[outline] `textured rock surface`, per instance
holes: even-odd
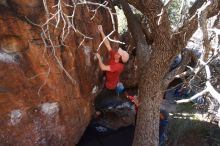
[[[90,20],[92,14],[84,7],[78,7],[75,17],[75,22],[76,28],[93,38],[92,40],[87,39],[79,46],[83,39],[83,37],[71,31],[65,41],[65,46],[59,47],[60,28],[58,26],[58,31],[52,30],[54,34],[52,39],[58,46],[54,54],[51,49],[46,49],[40,35],[42,33],[40,28],[32,24],[29,20],[39,24],[45,21],[43,3],[39,0],[4,0],[0,2],[0,70],[0,145],[20,145],[24,146],[45,145],[75,145],[83,133],[91,117],[92,111],[92,100],[99,90],[101,73],[97,63],[94,57],[94,53],[101,40],[100,35],[97,30],[97,25],[102,24],[106,33],[112,30],[110,17],[105,10],[101,9],[96,15],[95,19]],[[59,60],[69,74],[71,75],[75,82],[71,82],[64,72],[59,66],[57,61],[54,56],[55,54]],[[48,7],[54,5],[54,1],[50,0]],[[107,53],[101,48],[102,55]]]

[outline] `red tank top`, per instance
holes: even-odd
[[[116,52],[112,50],[108,53],[110,53],[110,58],[109,63],[108,63],[110,67],[110,71],[107,71],[106,74],[106,82],[105,84],[106,88],[111,89],[111,90],[116,88],[117,84],[119,81],[120,74],[121,74],[124,68],[124,64],[120,63],[116,63],[114,59],[114,56]]]

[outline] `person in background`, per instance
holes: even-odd
[[[159,133],[159,146],[165,146],[166,136],[166,130],[168,123],[168,117],[169,115],[166,110],[161,109],[160,112],[160,118]]]

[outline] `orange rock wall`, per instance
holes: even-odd
[[[53,145],[75,145],[83,133],[90,120],[93,108],[92,101],[99,90],[102,74],[98,66],[97,61],[94,57],[94,53],[101,41],[101,37],[97,29],[97,24],[102,24],[106,33],[109,33],[112,29],[110,17],[107,12],[103,9],[98,10],[94,19],[90,20],[92,15],[84,5],[77,9],[74,21],[76,28],[93,39],[85,39],[84,43],[80,44],[83,40],[82,36],[71,30],[63,45],[59,40],[61,34],[62,24],[56,29],[54,28],[49,30],[53,37],[52,40],[57,45],[55,53],[50,47],[46,49],[41,37],[42,29],[34,24],[42,24],[45,20],[45,13],[42,1],[36,0],[4,0],[0,2],[0,38],[8,36],[16,36],[14,46],[4,48],[0,39],[0,132],[0,145],[16,145],[29,146],[40,145],[44,146]],[[72,78],[73,82],[68,78],[65,72],[60,66],[55,58],[55,55]],[[49,0],[48,7],[53,11],[52,7],[56,1]],[[101,53],[106,54],[104,47],[101,47]],[[66,3],[70,3],[72,0],[65,0]],[[26,48],[20,44],[28,44]],[[10,49],[10,47],[15,47],[15,50]],[[64,11],[71,11],[71,8]]]

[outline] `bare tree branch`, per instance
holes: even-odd
[[[174,41],[175,41],[179,42],[177,47],[180,48],[184,48],[187,43],[187,42],[192,36],[197,29],[198,27],[198,13],[197,9],[198,9],[207,1],[205,0],[197,0],[190,9],[189,11],[189,15],[190,15],[188,20],[186,21],[185,22],[182,27],[181,27],[175,31],[173,35]],[[214,0],[212,0],[210,6],[203,11],[207,11],[205,10],[207,9],[211,10],[207,13],[207,18],[209,18],[217,14],[218,14],[219,10],[220,1]]]
[[[188,99],[184,99],[176,101],[177,104],[182,103],[187,103],[192,101],[199,97],[200,97],[209,91],[206,89],[204,90],[203,90],[195,95]]]
[[[41,38],[45,39],[44,43],[46,48],[47,48],[51,47],[52,49],[53,54],[59,66],[74,85],[76,82],[64,67],[61,60],[59,58],[56,54],[56,50],[55,45],[51,38],[50,26],[55,20],[55,29],[57,29],[59,25],[62,29],[61,34],[61,44],[63,44],[63,43],[69,34],[70,31],[72,30],[83,37],[83,39],[78,47],[79,48],[83,43],[85,39],[92,39],[92,38],[88,36],[75,27],[74,20],[77,7],[91,5],[96,7],[92,12],[94,13],[91,18],[92,20],[100,7],[101,7],[107,10],[107,11],[110,15],[112,23],[113,29],[106,37],[107,38],[111,41],[115,42],[120,43],[119,41],[113,40],[109,37],[116,31],[114,17],[110,7],[107,6],[108,3],[106,1],[102,4],[89,1],[81,1],[77,2],[75,1],[71,1],[74,3],[70,4],[72,5],[64,3],[62,0],[58,0],[56,4],[53,6],[51,6],[55,9],[54,13],[51,13],[49,9],[47,4],[48,2],[47,0],[43,0],[44,7],[46,12],[46,22],[45,22],[41,25],[42,31],[44,36]],[[63,10],[66,8],[72,8],[73,10],[71,15],[70,15]],[[99,44],[99,46],[97,49],[98,51],[102,44],[103,44],[104,40]]]
[[[173,1],[174,0],[168,0],[164,3],[164,7],[167,9],[169,6]]]
[[[188,17],[191,17],[196,13],[197,9],[198,9],[208,0],[196,0],[192,6],[189,10],[189,14],[190,16]]]
[[[206,48],[204,49],[205,55],[202,57],[204,57],[203,60],[205,61],[209,60],[208,59],[211,51],[212,54],[211,55],[215,54],[214,53],[214,49],[211,47],[209,38],[207,28],[207,14],[211,7],[210,8],[211,2],[212,1],[209,1],[199,9],[198,10],[198,17],[199,27],[202,31],[203,35],[203,46]]]
[[[71,82],[72,84],[76,84],[76,82],[71,75],[65,68],[63,65],[62,61],[58,55],[57,57],[57,48],[64,46],[64,42],[68,35],[69,35],[70,31],[72,31],[79,35],[83,37],[83,38],[78,47],[79,48],[84,43],[85,39],[93,39],[92,37],[88,36],[76,28],[74,21],[75,21],[75,14],[77,7],[90,5],[95,7],[95,10],[90,10],[87,6],[87,8],[89,12],[93,12],[91,19],[93,19],[97,13],[100,7],[104,8],[109,14],[111,18],[113,29],[106,37],[107,40],[107,37],[110,41],[118,43],[122,43],[122,42],[115,40],[111,39],[110,37],[115,31],[116,30],[114,17],[111,8],[107,6],[108,2],[104,1],[101,5],[101,3],[94,3],[96,2],[81,0],[83,1],[76,1],[72,0],[72,4],[68,4],[66,3],[62,0],[57,0],[53,6],[48,5],[48,0],[43,0],[43,5],[45,10],[46,16],[46,21],[42,24],[36,24],[26,17],[26,18],[31,24],[39,27],[43,30],[41,36],[45,46],[45,50],[49,48],[50,48],[53,55],[58,65],[58,66],[65,74]],[[60,33],[59,44],[59,45],[55,44],[57,43],[56,37],[54,40],[53,35],[54,29],[58,29],[56,30]],[[50,67],[48,62],[48,72],[46,73],[41,74],[43,75],[44,74],[48,77],[50,73]],[[45,86],[47,81],[45,80],[43,84],[40,88],[38,92],[38,94],[40,94],[40,90]],[[98,51],[102,44],[103,44],[104,40],[99,44],[99,46],[97,49]],[[66,9],[68,9],[71,11],[66,11]],[[50,10],[53,9],[53,11]]]
[[[214,88],[210,82],[211,76],[211,72],[209,66],[207,64],[203,67],[205,67],[207,82],[206,80],[206,88],[200,92],[188,99],[184,99],[176,101],[176,103],[186,103],[192,101],[197,98],[205,94],[206,93],[210,93],[214,99],[215,98],[220,104],[220,95]]]
[[[220,12],[219,12],[214,23],[213,27],[216,27],[220,28]]]
[[[211,77],[211,72],[209,67],[207,64],[205,67],[207,77],[206,88],[212,96],[214,98],[220,103],[220,95],[214,88],[210,82],[210,80],[212,76]]]
[[[150,28],[149,27],[149,26],[146,16],[143,15],[142,19],[141,20],[141,26],[143,30],[143,32],[145,35],[146,40],[149,45],[151,45],[153,41],[151,34],[152,35]]]

